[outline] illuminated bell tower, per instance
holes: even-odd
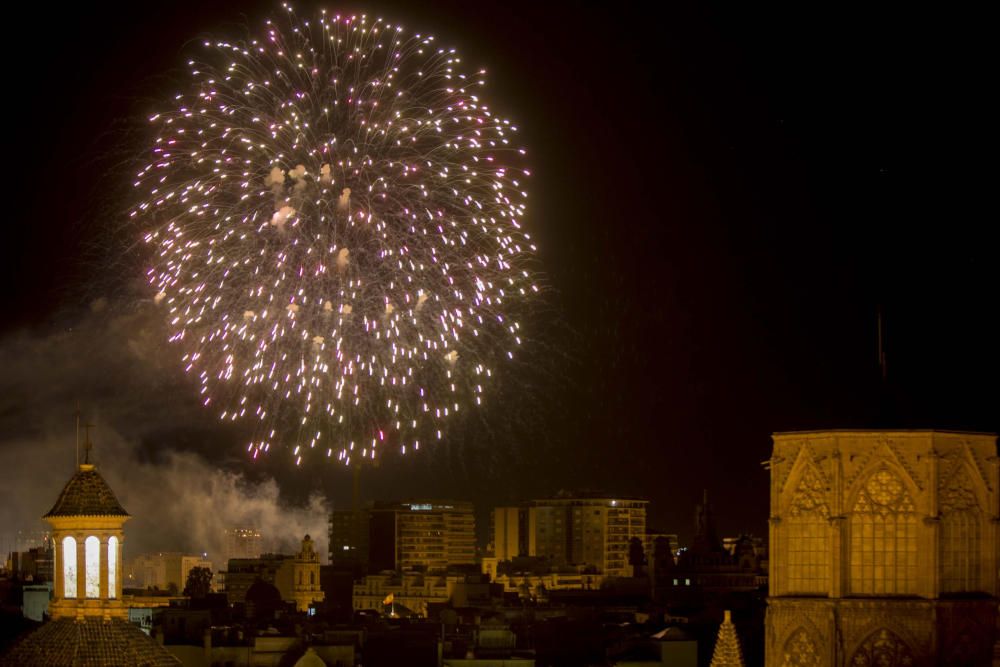
[[[49,609],[52,619],[73,618],[80,620],[94,618],[128,620],[128,607],[122,602],[122,561],[123,525],[130,517],[118,501],[109,486],[89,461],[89,454],[65,486],[52,509],[43,517],[53,528],[55,589]]]
[[[314,542],[308,534],[302,539],[300,552],[295,556],[284,563],[276,581],[277,586],[286,600],[293,599],[296,604],[296,610],[303,612],[307,612],[311,603],[324,601],[325,597],[320,584],[320,565],[319,556],[314,547]]]

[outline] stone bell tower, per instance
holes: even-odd
[[[80,620],[94,618],[127,620],[129,610],[122,600],[122,562],[123,524],[130,518],[106,482],[89,461],[89,441],[88,456],[66,484],[53,507],[43,518],[51,525],[55,557],[54,561],[55,587],[50,609],[51,619],[72,618]]]
[[[123,667],[180,667],[181,662],[166,649],[128,620],[128,608],[122,599],[122,526],[129,516],[89,459],[90,442],[88,437],[87,455],[63,489],[55,504],[44,518],[51,526],[54,543],[55,591],[49,606],[50,620],[20,638],[4,653],[0,653],[0,667],[26,667],[116,665]]]

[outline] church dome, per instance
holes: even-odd
[[[25,667],[59,665],[67,667],[82,667],[94,665],[113,667],[176,667],[181,665],[180,661],[136,626],[123,620],[110,620],[90,619],[82,621],[67,618],[49,621],[17,642],[6,655],[0,656],[0,667]]]
[[[281,593],[274,585],[258,578],[251,585],[247,590],[245,597],[247,602],[263,607],[274,608],[279,607],[282,602]]]
[[[294,665],[294,667],[326,667],[326,663],[318,656],[313,648],[309,648],[305,653]]]
[[[129,516],[119,502],[106,482],[91,464],[81,464],[78,470],[65,486],[55,504],[43,518],[67,516]]]

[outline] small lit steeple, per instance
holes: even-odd
[[[118,501],[114,493],[90,461],[91,444],[89,430],[94,426],[88,423],[84,459],[63,489],[52,508],[43,518],[52,526],[55,560],[55,586],[50,612],[53,619],[98,617],[127,619],[128,610],[122,601],[122,561],[123,525],[130,517]]]

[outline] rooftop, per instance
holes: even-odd
[[[63,489],[55,504],[45,517],[80,516],[129,516],[125,509],[121,506],[111,489],[92,464],[81,464],[76,472]]]
[[[97,619],[78,621],[74,619],[61,619],[48,622],[19,640],[6,655],[0,656],[0,666],[30,667],[36,665],[62,665],[67,667],[96,665],[121,666],[175,667],[182,664],[167,651],[133,624],[119,620],[105,621]]]

